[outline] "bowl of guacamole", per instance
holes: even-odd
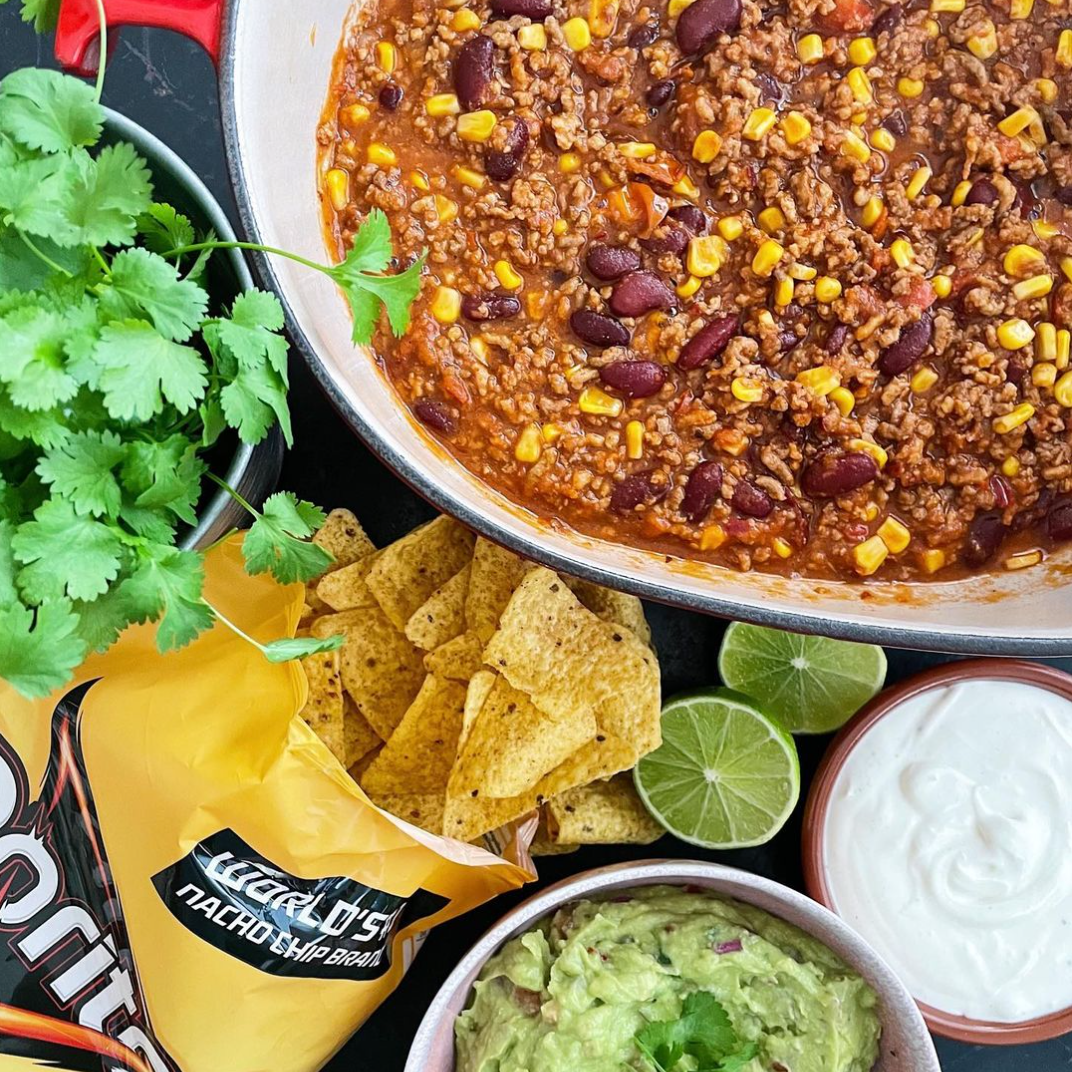
[[[508,915],[465,957],[432,1003],[416,1037],[405,1072],[941,1072],[921,1015],[903,986],[866,944],[836,917],[802,895],[759,876],[702,862],[656,861],[590,871],[540,893]]]

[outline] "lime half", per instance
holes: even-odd
[[[840,727],[882,688],[888,667],[882,647],[803,635],[733,622],[725,633],[719,657],[719,670],[723,683],[752,697],[792,733],[825,733]]]
[[[800,766],[792,738],[748,698],[728,689],[718,688],[677,696],[662,709],[662,745],[637,763],[634,776],[639,794],[655,819],[680,839],[705,848],[726,849],[758,845],[771,839],[782,827],[796,806],[800,791]]]

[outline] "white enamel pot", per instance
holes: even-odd
[[[294,339],[336,409],[389,467],[433,504],[501,544],[567,572],[653,599],[734,619],[888,645],[973,654],[1072,655],[1072,589],[1064,586],[1072,571],[1072,548],[1054,556],[1042,567],[946,583],[842,583],[749,574],[604,542],[575,532],[556,519],[532,515],[474,478],[409,416],[369,352],[351,345],[348,309],[327,278],[279,258],[258,258],[257,270],[284,301]],[[318,200],[316,131],[327,96],[334,57],[348,19],[350,0],[105,0],[110,22],[171,27],[197,38],[218,59],[223,123],[231,170],[244,226],[253,240],[321,260],[326,256]],[[92,62],[97,20],[95,0],[65,0],[56,48],[61,61],[75,68]]]

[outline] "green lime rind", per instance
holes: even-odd
[[[637,790],[652,816],[671,833],[690,844],[709,849],[741,848],[763,844],[775,836],[793,812],[800,796],[800,767],[795,744],[791,736],[750,698],[726,688],[714,688],[673,697],[662,709],[662,746],[639,761],[633,774]]]
[[[818,734],[835,731],[883,688],[887,669],[886,655],[881,647],[814,636],[808,636],[735,622],[727,628],[719,655],[718,667],[723,683],[754,698],[791,733]]]

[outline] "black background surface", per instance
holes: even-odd
[[[109,66],[105,102],[151,130],[186,159],[235,219],[220,127],[214,68],[196,45],[163,31],[125,30]],[[396,539],[433,511],[369,454],[327,402],[297,354],[292,363],[291,401],[296,443],[285,464],[280,485],[327,508],[344,505],[354,509],[378,545]],[[401,1072],[415,1028],[442,981],[475,939],[508,909],[534,891],[531,886],[435,930],[401,986],[327,1067],[330,1072]],[[652,856],[710,859],[759,873],[800,889],[799,811],[774,841],[758,849],[716,853],[695,849],[667,837],[653,847],[592,849],[538,863],[543,882],[552,882],[589,867]],[[648,608],[662,665],[665,693],[717,683],[716,658],[724,624],[717,619],[650,604]],[[936,1040],[944,1072],[1068,1072],[1072,1067],[1072,1035],[1030,1047],[981,1047]],[[18,0],[0,8],[0,77],[21,66],[52,63],[50,40],[37,38],[17,17]],[[949,659],[939,654],[889,651],[890,682]],[[798,738],[805,790],[827,742],[827,738]],[[1072,671],[1072,658],[1053,661],[1053,665]],[[295,1017],[317,1014],[315,1009],[294,1010]]]

